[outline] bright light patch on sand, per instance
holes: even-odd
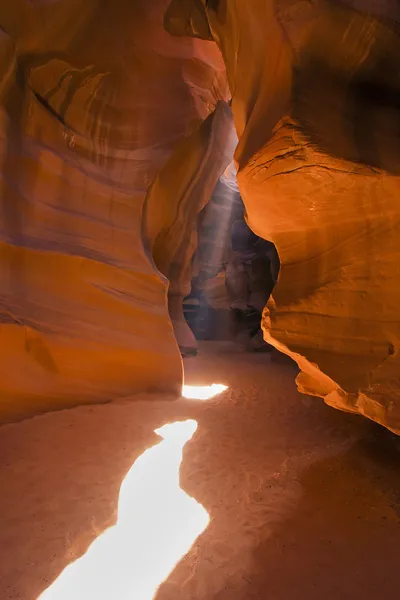
[[[40,600],[152,600],[162,582],[166,580],[176,565],[190,549],[196,539],[206,528],[209,522],[209,515],[202,505],[183,491],[179,484],[179,472],[184,444],[191,439],[197,428],[197,423],[194,419],[165,425],[154,431],[164,440],[143,453],[136,461],[126,476],[121,486],[119,499],[117,524],[106,531],[93,542],[84,556],[68,566],[48,589],[39,596]]]
[[[184,398],[198,400],[208,400],[221,393],[228,389],[228,386],[221,384],[214,384],[202,386],[183,385],[182,391],[182,395]]]

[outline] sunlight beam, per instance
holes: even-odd
[[[176,565],[190,549],[197,538],[208,526],[209,516],[204,507],[180,488],[179,473],[184,445],[191,439],[197,428],[197,422],[192,420],[167,424],[155,431],[162,439],[160,443],[145,451],[134,463],[121,485],[118,506],[118,519],[116,525],[108,529],[93,542],[84,556],[67,566],[55,582],[39,596],[40,600],[152,600],[162,582],[166,580]]]
[[[221,384],[214,384],[203,386],[183,385],[182,390],[182,396],[187,399],[200,400],[208,400],[219,394],[220,394],[228,389],[228,386]]]

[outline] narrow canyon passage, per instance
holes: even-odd
[[[293,382],[296,370],[291,364],[272,363],[269,355],[243,354],[226,343],[202,343],[199,356],[186,360],[186,385],[198,386],[223,383],[228,389],[208,400],[165,401],[164,397],[88,406],[48,414],[0,427],[0,475],[3,493],[0,497],[0,598],[25,600],[130,599],[182,600],[319,599],[389,598],[400,584],[398,557],[400,534],[400,484],[398,440],[368,420],[332,410],[319,400],[299,395]]]

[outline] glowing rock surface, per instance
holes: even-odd
[[[214,43],[172,38],[162,27],[167,1],[148,2],[77,0],[50,2],[20,0],[0,6],[0,161],[1,165],[0,296],[0,421],[11,420],[46,410],[88,402],[106,401],[141,391],[162,390],[179,394],[182,383],[181,359],[168,313],[167,280],[159,272],[150,253],[142,217],[147,189],[180,142],[191,135],[213,111],[219,101],[228,98],[224,66],[219,52]],[[160,216],[154,236],[170,226],[163,221],[164,210],[162,204],[150,208]],[[178,234],[185,235],[184,222]]]
[[[264,315],[265,338],[295,359],[302,370],[297,382],[300,390],[323,397],[327,403],[344,410],[362,414],[400,433],[400,294],[399,275],[400,253],[400,148],[398,130],[400,114],[400,84],[398,64],[400,58],[399,11],[394,2],[381,3],[365,0],[343,2],[292,0],[171,1],[164,23],[174,35],[187,34],[192,23],[192,35],[215,40],[222,52],[233,97],[232,108],[239,141],[236,153],[239,186],[245,203],[250,226],[259,235],[274,242],[280,254],[282,269],[275,293],[275,308]]]

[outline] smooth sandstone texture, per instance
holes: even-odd
[[[197,342],[184,317],[183,310],[183,299],[191,292],[192,267],[193,259],[197,244],[197,216],[211,198],[219,176],[233,159],[236,142],[231,110],[226,102],[220,102],[213,113],[189,136],[180,143],[156,178],[147,195],[144,226],[148,240],[149,250],[158,269],[169,280],[168,299],[169,311],[177,341],[183,354],[194,354],[197,350]]]
[[[398,67],[400,56],[399,15],[395,3],[378,3],[366,0],[331,2],[324,0],[231,0],[192,0],[192,20],[187,2],[172,0],[164,24],[174,34],[185,32],[193,21],[192,35],[215,39],[222,52],[233,97],[232,108],[239,141],[236,157],[239,169],[238,179],[250,226],[258,234],[275,243],[283,266],[275,293],[275,309],[264,313],[265,338],[297,361],[302,371],[297,380],[300,390],[323,397],[327,403],[344,410],[363,414],[400,434],[400,202],[400,147],[399,138],[400,106],[400,79]]]
[[[161,275],[143,242],[143,207],[147,189],[181,140],[189,136],[228,94],[223,62],[215,44],[198,40],[172,38],[163,28],[163,15],[168,3],[164,0],[151,1],[62,0],[50,2],[17,0],[0,4],[0,198],[0,421],[22,418],[35,413],[88,402],[106,401],[144,391],[180,392],[182,380],[181,360],[168,313],[166,277]],[[162,215],[162,200],[151,208]],[[156,226],[169,228],[161,220]]]

